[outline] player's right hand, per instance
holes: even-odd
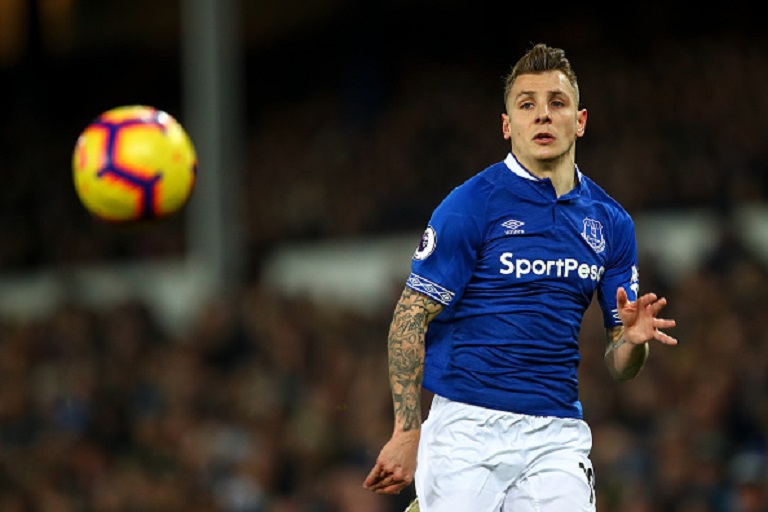
[[[382,449],[372,469],[363,484],[363,488],[379,494],[397,494],[412,483],[415,473],[420,430],[412,430],[405,432],[395,432]]]

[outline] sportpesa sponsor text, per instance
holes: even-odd
[[[517,278],[532,273],[536,275],[543,275],[567,278],[574,274],[583,279],[590,279],[594,281],[599,281],[605,271],[604,267],[580,262],[573,258],[569,258],[553,260],[547,260],[539,259],[531,260],[524,258],[520,258],[514,259],[512,252],[505,252],[501,254],[499,259],[502,266],[499,273],[507,275],[513,274]]]

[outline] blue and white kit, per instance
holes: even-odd
[[[453,190],[435,210],[414,257],[407,286],[443,304],[446,309],[431,322],[427,332],[424,388],[451,400],[492,409],[530,415],[582,419],[582,409],[578,397],[577,371],[580,360],[578,338],[582,319],[596,291],[606,327],[619,325],[615,295],[618,287],[624,287],[631,301],[636,301],[639,283],[634,223],[626,211],[597,185],[576,168],[576,188],[558,198],[550,180],[534,177],[510,153],[504,161],[494,164]]]

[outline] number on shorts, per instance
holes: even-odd
[[[592,467],[588,467],[583,463],[579,462],[579,466],[584,473],[588,483],[590,487],[590,503],[594,503],[595,495],[595,481],[594,472]]]

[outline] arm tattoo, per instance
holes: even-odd
[[[443,309],[443,305],[424,295],[406,287],[403,292],[395,310],[389,332],[388,343],[389,376],[392,393],[396,423],[401,423],[404,431],[421,428],[421,387],[423,379],[424,367],[425,336],[429,322]]]
[[[643,366],[648,356],[648,344],[638,345],[634,346],[629,354],[619,358],[617,354],[619,348],[628,343],[624,337],[624,327],[620,325],[607,329],[606,334],[606,338],[607,344],[605,354],[605,361],[614,378],[621,380],[626,380],[632,378],[637,375]]]
[[[624,331],[622,326],[617,326],[606,330],[607,347],[606,351],[614,350],[614,351],[626,343],[626,341],[623,336]]]

